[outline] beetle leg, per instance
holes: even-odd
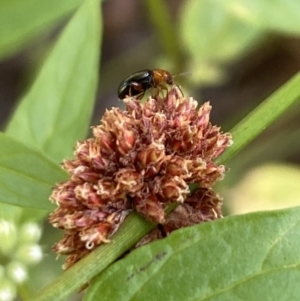
[[[184,94],[180,86],[176,85],[176,86],[180,92],[181,93],[181,97],[184,97]]]
[[[133,81],[130,85],[129,90],[129,96],[134,96],[138,99],[140,99],[144,96],[145,92],[145,91],[143,87],[140,83],[134,82]]]
[[[159,90],[158,87],[151,87],[151,96],[152,98],[156,98],[159,94]]]
[[[158,97],[160,93],[162,98],[166,97],[169,91],[166,85],[165,84],[161,84],[157,86],[157,91],[158,91],[157,95]],[[164,91],[166,91],[166,93],[164,96]]]

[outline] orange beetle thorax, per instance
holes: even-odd
[[[173,77],[168,71],[160,69],[154,69],[153,72],[153,87],[157,87],[164,84],[172,85],[174,84]]]

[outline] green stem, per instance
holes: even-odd
[[[42,290],[35,299],[31,299],[31,301],[57,301],[62,300],[79,290],[94,277],[102,271],[109,265],[129,250],[142,238],[157,225],[147,221],[142,217],[136,213],[131,213],[125,220],[120,228],[112,237],[110,243],[101,245],[96,249],[60,275],[49,285]],[[174,210],[178,204],[171,204],[166,211],[167,214]]]
[[[135,213],[132,213],[124,222],[112,239],[111,243],[102,245],[62,274],[51,284],[40,292],[34,301],[42,301],[63,300],[79,289],[127,251],[156,225],[150,223]],[[300,99],[300,72],[273,94],[238,124],[232,131],[235,143],[222,156],[218,161],[224,163],[233,158],[238,152],[259,135],[262,131],[265,128],[278,118],[282,114],[294,103]],[[174,205],[169,207],[168,212],[174,209]]]
[[[145,4],[149,13],[150,18],[155,29],[156,33],[159,37],[160,42],[166,54],[172,61],[175,67],[175,70],[171,70],[176,73],[182,72],[183,64],[182,56],[180,52],[180,49],[178,41],[178,35],[176,31],[176,27],[173,23],[171,19],[169,10],[167,4],[166,6],[166,1],[162,0],[145,0]]]
[[[225,164],[231,159],[255,138],[281,115],[300,99],[300,71],[294,76],[288,82],[271,95],[242,120],[231,130],[233,138],[234,144],[224,152],[217,161],[219,163]]]
[[[64,300],[73,293],[80,290],[83,285],[89,282],[92,278],[98,274],[127,251],[152,229],[155,227],[155,224],[150,223],[135,213],[131,213],[125,220],[121,227],[112,237],[110,243],[102,245],[57,277],[51,284],[43,289],[33,301],[43,301]]]
[[[32,298],[32,294],[33,296],[32,292],[26,284],[25,282],[25,284],[18,286],[18,294],[22,301],[23,300],[31,300]]]

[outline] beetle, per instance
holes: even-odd
[[[151,88],[156,88],[160,91],[163,90],[167,90],[167,85],[174,85],[173,77],[170,72],[162,69],[147,69],[138,71],[130,75],[123,80],[120,84],[118,90],[118,95],[119,99],[123,99],[127,96],[133,96],[138,99],[142,99],[146,91]]]

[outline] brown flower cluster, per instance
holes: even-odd
[[[137,243],[135,247],[139,247],[148,243],[155,240],[166,237],[172,232],[177,229],[198,224],[202,222],[214,220],[222,217],[221,208],[222,203],[222,199],[217,195],[214,192],[211,188],[199,188],[196,190],[186,198],[185,202],[178,205],[166,218],[166,223],[158,225],[158,227],[154,229]]]
[[[220,133],[220,129],[209,122],[211,107],[207,102],[197,109],[198,104],[194,99],[183,97],[175,85],[165,97],[149,98],[144,104],[133,97],[125,98],[126,110],[115,108],[105,113],[99,126],[93,128],[94,137],[77,143],[74,154],[75,158],[64,162],[63,167],[70,175],[69,181],[56,185],[50,199],[59,206],[49,219],[53,226],[64,230],[64,237],[53,248],[56,253],[68,255],[65,268],[67,268],[80,259],[101,243],[109,241],[109,237],[114,233],[131,210],[135,210],[148,220],[164,225],[161,233],[167,234],[178,228],[220,217],[220,198],[214,194],[211,188],[214,183],[222,178],[226,168],[213,162],[232,142],[230,133]],[[181,203],[166,220],[165,210],[169,204],[174,202]],[[190,195],[190,183],[198,184],[200,188]]]

